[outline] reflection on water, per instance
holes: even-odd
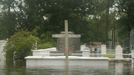
[[[115,64],[115,75],[123,75],[123,63],[119,62]]]
[[[116,63],[115,65],[115,63],[111,63],[109,66],[109,69],[107,70],[95,69],[97,70],[90,68],[84,68],[76,67],[69,69],[68,74],[69,75],[134,75],[134,72],[131,72],[131,65],[129,64]],[[27,69],[24,67],[19,67],[13,68],[14,67],[10,68],[7,68],[3,69],[5,68],[2,69],[1,67],[0,71],[0,75],[64,75],[65,73],[66,72],[62,69],[49,69],[49,67],[45,68],[35,69]]]

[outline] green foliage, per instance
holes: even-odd
[[[40,49],[54,47],[55,45],[54,41],[55,42],[57,42],[53,40],[55,39],[53,39],[51,33],[49,32],[48,32],[41,34],[40,39],[40,41],[38,43],[38,48]]]
[[[31,25],[35,26],[35,25],[39,27],[39,30],[37,30],[39,33],[39,35],[43,35],[41,34],[47,31],[52,33],[59,33],[59,32],[64,30],[64,21],[65,19],[69,20],[69,30],[74,32],[82,34],[82,39],[81,37],[82,42],[88,42],[92,40],[93,41],[98,41],[98,40],[100,37],[105,39],[106,40],[104,37],[107,34],[103,33],[97,33],[98,32],[99,32],[97,28],[101,27],[103,28],[103,32],[109,32],[104,30],[108,30],[110,28],[106,28],[106,25],[108,24],[105,24],[105,28],[107,29],[104,29],[104,25],[103,27],[100,25],[99,27],[100,22],[99,24],[97,21],[96,28],[90,27],[95,25],[85,18],[89,16],[89,15],[98,16],[96,15],[100,16],[99,14],[103,12],[104,12],[105,15],[106,13],[105,11],[113,4],[113,0],[108,1],[106,0],[83,0],[85,1],[81,0],[77,1],[78,0],[48,0],[40,0],[42,1],[34,0],[25,0],[26,6],[28,10],[29,11],[25,11],[29,16],[28,21],[30,21]],[[45,16],[48,18],[48,19],[44,21],[42,17]],[[107,3],[109,2],[109,7],[107,7]],[[97,35],[93,35],[96,34],[96,33],[99,34],[96,36]],[[107,18],[105,21],[102,22],[106,22]],[[103,36],[100,35],[102,34]],[[31,26],[30,28],[32,28]],[[34,13],[31,13],[32,12]],[[91,25],[92,24],[94,25]]]
[[[34,43],[35,45],[35,43],[38,39],[38,38],[34,36],[29,32],[22,31],[20,32],[15,33],[12,37],[11,35],[11,39],[10,37],[5,48],[6,54],[6,60],[8,65],[9,63],[13,64],[13,62],[22,61],[24,62],[24,57],[30,54],[31,52],[31,50]]]
[[[118,27],[119,35],[118,33],[119,39],[119,41],[123,44],[127,46],[125,47],[131,47],[129,46],[130,42],[129,44],[130,40],[129,37],[130,39],[130,32],[133,28],[134,30],[134,24],[133,26],[134,22],[134,0],[120,0],[119,4],[119,8],[120,18],[118,21]]]
[[[69,30],[74,32],[82,34],[82,42],[88,42],[92,40],[95,41],[101,40],[98,38],[100,37],[106,40],[104,37],[108,34],[106,34],[103,32],[108,32],[108,29],[107,24],[104,24],[102,23],[107,21],[107,18],[105,18],[105,20],[100,23],[101,22],[92,23],[91,20],[85,19],[88,17],[89,19],[89,15],[98,16],[102,17],[101,16],[100,13],[107,14],[106,9],[107,11],[109,7],[112,6],[114,0],[78,0],[80,1],[74,0],[18,0],[20,1],[12,0],[2,0],[3,4],[3,8],[4,12],[2,13],[8,13],[8,16],[11,16],[11,12],[15,14],[14,15],[15,19],[9,19],[11,18],[5,19],[4,18],[5,22],[7,20],[11,20],[7,22],[2,24],[2,26],[6,26],[10,29],[8,30],[4,31],[10,33],[10,34],[11,35],[7,34],[8,36],[6,37],[10,37],[13,33],[17,31],[22,30],[34,31],[35,34],[41,38],[41,35],[45,33],[50,32],[50,34],[59,33],[59,32],[64,30],[64,20],[67,19],[69,20]],[[97,28],[103,28],[103,31],[100,32],[104,33],[98,33],[99,31]],[[48,19],[44,21],[42,16],[46,16]],[[11,28],[9,27],[12,26],[13,32],[10,31]],[[9,22],[13,22],[15,24],[7,23]],[[93,35],[96,34],[97,32],[97,36]],[[92,37],[95,36],[96,38]],[[95,19],[94,22],[96,21]],[[106,26],[102,26],[103,25],[104,25]],[[16,9],[17,7],[17,11]],[[12,12],[11,10],[12,8]],[[102,34],[102,36],[100,35]],[[102,25],[99,25],[100,24]],[[105,27],[105,30],[104,28]]]
[[[38,44],[38,48],[41,49],[54,47],[53,43],[49,42],[45,42],[45,43]]]
[[[4,39],[9,37],[15,33],[13,32],[17,31],[15,30],[16,26],[14,25],[16,25],[15,14],[13,13],[9,13],[11,14],[7,13],[6,14],[4,13],[0,18],[1,18],[0,21],[0,39]]]

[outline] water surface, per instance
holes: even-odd
[[[134,72],[131,67],[131,64],[126,64],[126,63],[122,65],[118,66],[120,65],[115,63],[110,63],[109,67],[110,68],[106,70],[102,69],[98,69],[86,68],[88,67],[84,68],[78,67],[74,67],[70,69],[69,68],[68,75],[134,75]],[[0,75],[65,75],[66,71],[63,69],[53,69],[48,67],[44,68],[32,69],[27,69],[23,66],[24,67],[16,67],[4,68],[0,68]]]

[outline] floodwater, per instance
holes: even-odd
[[[66,74],[66,71],[62,69],[49,69],[49,66],[48,68],[32,69],[27,69],[24,67],[20,67],[12,68],[14,67],[10,68],[0,68],[0,75],[129,75],[134,75],[134,71],[131,70],[131,65],[129,64],[118,65],[116,68],[115,64],[116,65],[115,63],[111,63],[109,66],[109,69],[108,70],[104,70],[98,69],[99,70],[95,69],[97,70],[90,68],[83,68],[81,69],[80,67],[76,67],[68,71],[68,73]],[[120,66],[122,67],[119,67]]]
[[[29,69],[25,68],[25,66],[19,67],[5,67],[4,61],[5,59],[4,60],[4,55],[3,51],[2,44],[0,44],[0,75],[134,75],[134,69],[131,64],[119,62],[117,63],[111,63],[109,64],[109,68],[107,69],[95,69],[88,67],[81,67],[79,66],[70,68],[67,70],[55,68],[45,67],[47,68]],[[98,67],[97,65],[96,67]]]

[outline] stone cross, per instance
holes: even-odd
[[[64,35],[65,39],[65,54],[66,58],[65,65],[65,73],[66,71],[65,75],[68,75],[68,62],[69,64],[68,57],[69,53],[68,46],[68,41],[69,43],[68,38],[69,40],[68,35],[68,20],[65,20],[65,37]]]
[[[68,20],[65,20],[65,51],[66,59],[67,59],[69,54],[68,45],[68,38],[69,40],[68,35]]]

